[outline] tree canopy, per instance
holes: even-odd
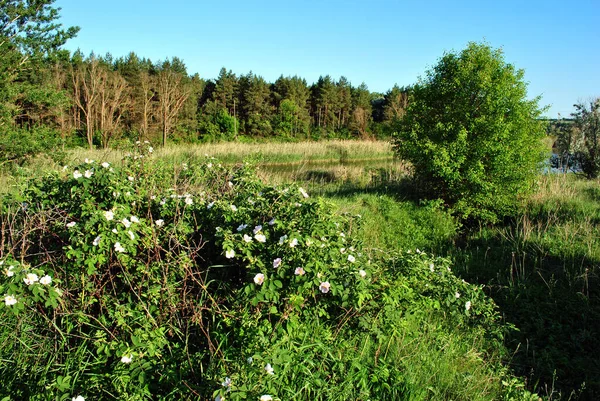
[[[434,67],[427,72],[411,90],[405,115],[396,126],[395,148],[399,155],[413,164],[415,177],[428,198],[441,198],[462,218],[475,218],[493,221],[514,211],[520,198],[532,188],[535,176],[540,172],[540,164],[546,156],[541,140],[545,135],[543,122],[539,120],[543,110],[538,106],[539,98],[528,99],[524,72],[505,62],[502,50],[492,48],[486,44],[470,43],[462,52],[445,54]]]

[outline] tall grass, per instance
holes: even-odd
[[[202,144],[170,145],[164,148],[155,148],[156,156],[172,162],[182,162],[202,158],[207,156],[214,157],[225,163],[237,163],[249,158],[264,163],[300,163],[304,161],[346,161],[359,159],[382,158],[389,158],[394,157],[390,142],[377,141],[332,140],[330,141],[287,143],[249,143],[229,142]],[[70,152],[68,157],[73,160],[82,160],[86,158],[92,158],[96,160],[116,161],[121,159],[130,150],[96,150],[78,149]]]
[[[541,178],[538,192],[525,204],[521,214],[497,226],[482,226],[465,233],[458,248],[450,247],[448,251],[463,275],[467,278],[487,285],[492,296],[501,307],[507,319],[519,328],[509,340],[515,350],[514,367],[520,373],[529,377],[530,383],[537,383],[551,398],[593,400],[600,398],[600,365],[596,356],[600,354],[600,346],[596,340],[600,334],[600,279],[600,182],[580,179],[572,175],[548,175]]]

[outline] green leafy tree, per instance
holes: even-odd
[[[31,76],[35,66],[44,60],[57,54],[60,47],[70,38],[76,35],[78,28],[72,27],[65,30],[57,22],[59,9],[51,7],[55,0],[0,0],[0,124],[4,124],[12,119],[19,109],[16,102],[19,96],[27,96],[22,89],[30,88],[26,84],[27,78]]]
[[[285,77],[281,76],[272,86],[272,96],[277,113],[274,117],[274,121],[273,125],[278,134],[285,136],[307,135],[309,131],[311,119],[308,104],[310,97],[310,90],[305,80],[297,76],[291,77]]]
[[[524,72],[505,62],[502,51],[483,44],[471,43],[461,53],[446,53],[439,61],[413,88],[410,94],[405,116],[397,126],[394,145],[398,154],[413,164],[415,178],[428,198],[441,198],[462,218],[474,218],[492,222],[515,211],[520,199],[530,191],[540,170],[540,165],[546,156],[542,142],[545,135],[544,123],[538,119],[542,112],[538,104],[539,98],[528,100]]]
[[[600,97],[589,102],[589,104],[581,103],[574,105],[576,112],[572,114],[575,120],[575,125],[577,128],[582,145],[577,155],[584,173],[590,178],[597,178],[600,174]]]
[[[247,135],[256,136],[269,136],[272,132],[272,128],[270,124],[273,112],[270,98],[271,94],[270,89],[270,85],[261,77],[250,72],[247,76],[241,76],[240,83],[241,100],[242,100],[241,109],[242,119],[244,126],[243,130]]]
[[[359,136],[364,139],[370,138],[369,125],[372,120],[372,116],[371,95],[365,83],[363,83],[358,87],[354,89],[352,95],[353,110],[349,127],[351,132]]]
[[[222,68],[216,81],[214,89],[212,93],[213,100],[217,102],[218,106],[225,108],[233,116],[237,118],[236,103],[239,110],[239,102],[237,102],[239,81],[236,75],[230,70],[228,71],[224,68]]]
[[[28,157],[34,155],[52,144],[56,138],[55,133],[45,127],[34,132],[28,127],[44,122],[50,110],[67,107],[64,95],[47,83],[40,82],[40,71],[44,70],[43,63],[57,58],[61,46],[78,32],[78,28],[61,29],[61,25],[57,23],[59,9],[52,7],[53,0],[0,0],[0,130],[0,165],[10,162],[21,162]]]
[[[313,84],[312,89],[313,94],[312,98],[313,102],[313,116],[314,122],[317,127],[332,130],[334,130],[336,126],[336,114],[338,99],[338,91],[335,83],[329,75],[324,76],[326,77],[320,77],[316,84]]]

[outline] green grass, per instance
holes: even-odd
[[[262,163],[273,164],[279,163],[283,164],[300,163],[309,161],[332,162],[358,160],[376,158],[393,158],[393,153],[390,142],[377,141],[330,140],[330,141],[286,143],[250,143],[228,142],[209,144],[200,144],[172,145],[164,148],[156,146],[155,151],[156,156],[171,162],[180,162],[203,158],[207,156],[214,157],[225,163],[236,163],[246,159],[253,159]],[[68,160],[83,160],[87,158],[116,162],[129,152],[129,149],[117,150],[97,150],[79,149],[68,152]]]
[[[357,167],[348,174],[335,174],[327,179],[316,182],[300,175],[265,176],[272,180],[294,180],[337,204],[340,211],[356,215],[357,233],[368,249],[375,251],[421,249],[451,258],[457,271],[467,280],[486,285],[487,291],[499,305],[506,321],[517,326],[507,340],[507,346],[512,350],[511,367],[520,375],[527,378],[530,387],[538,390],[550,399],[565,399],[595,400],[600,398],[600,347],[596,339],[600,337],[600,280],[600,183],[568,175],[553,175],[540,177],[538,192],[524,204],[520,214],[497,225],[463,227],[448,213],[431,203],[420,204],[414,195],[417,191],[409,180],[406,169],[387,170],[377,181],[364,170]]]
[[[559,175],[543,177],[538,193],[526,206],[522,214],[498,226],[477,228],[465,233],[460,247],[447,250],[466,279],[487,284],[490,294],[500,306],[507,320],[520,329],[509,338],[509,343],[515,351],[513,362],[516,370],[553,397],[567,399],[571,396],[584,400],[594,400],[600,398],[600,364],[597,357],[600,353],[600,347],[596,339],[600,336],[600,293],[599,289],[600,257],[600,204],[598,200],[599,182]]]
[[[25,214],[20,203],[0,216],[4,231],[2,243],[18,244],[8,265],[24,259],[32,266],[21,264],[15,277],[6,274],[23,313],[3,320],[7,328],[0,330],[1,358],[13,364],[1,365],[0,398],[10,394],[24,399],[70,398],[86,390],[86,396],[107,399],[171,399],[214,398],[217,391],[230,400],[253,399],[268,392],[282,399],[309,400],[388,399],[411,400],[536,400],[502,363],[507,352],[499,341],[505,330],[492,303],[480,289],[457,279],[447,260],[429,254],[456,236],[457,224],[437,203],[417,204],[411,198],[408,185],[390,181],[396,167],[355,168],[341,181],[302,181],[313,192],[308,200],[296,186],[270,188],[257,181],[255,172],[241,165],[229,171],[206,160],[183,167],[178,163],[141,163],[135,158],[123,170],[86,162],[74,168],[91,173],[84,179],[73,177],[73,168],[33,184],[25,199],[30,205]],[[60,312],[50,313],[29,294],[39,287],[26,287],[22,278],[31,270],[41,275],[51,272],[62,295],[48,288],[48,302],[60,298]],[[239,226],[261,222],[271,241],[243,241]],[[282,247],[276,239],[283,233],[299,237],[301,242]],[[318,189],[337,204],[337,212],[314,195]],[[265,283],[253,284],[251,278],[257,270],[269,276]],[[288,264],[273,274],[271,266],[276,255]],[[332,282],[332,292],[316,290],[323,277]],[[294,275],[293,266],[305,266],[310,280]],[[220,384],[227,376],[236,384],[229,394]],[[264,372],[267,361],[277,370],[273,378]],[[238,258],[230,261],[224,250],[234,248]],[[172,192],[191,194],[189,204]],[[363,214],[348,221],[339,214]],[[277,221],[267,227],[265,216],[274,216]],[[101,211],[111,206],[118,218]],[[133,355],[134,361],[123,362],[124,355]],[[118,252],[117,239],[127,247]]]
[[[505,321],[517,327],[507,338],[508,354],[499,349],[496,356],[482,334],[446,329],[439,317],[400,323],[406,325],[400,335],[387,345],[387,350],[403,369],[403,399],[477,399],[473,394],[480,394],[480,399],[512,399],[505,395],[522,386],[508,375],[506,368],[496,362],[502,357],[514,372],[527,379],[528,387],[538,391],[549,399],[595,400],[600,398],[599,326],[600,314],[599,268],[600,264],[600,183],[571,176],[542,176],[538,192],[524,205],[521,214],[494,226],[462,227],[454,217],[435,202],[419,203],[415,183],[410,181],[410,169],[400,162],[390,160],[389,144],[372,142],[335,141],[325,143],[275,144],[223,144],[157,149],[155,155],[170,163],[178,164],[211,156],[223,157],[224,163],[238,163],[249,158],[261,162],[258,173],[263,180],[276,185],[293,181],[306,188],[312,197],[321,196],[335,204],[339,213],[351,214],[351,234],[364,244],[364,250],[373,255],[419,249],[449,258],[453,261],[453,269],[468,281],[485,285],[486,291],[499,306]],[[57,166],[46,157],[1,177],[2,191],[19,188],[23,179]],[[73,151],[68,154],[66,163],[87,158],[118,163],[124,153],[115,151],[105,152]],[[351,347],[371,347],[357,336]],[[505,388],[498,387],[499,380],[505,382]]]

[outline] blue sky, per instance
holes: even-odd
[[[131,51],[155,61],[176,55],[184,61],[190,74],[197,73],[205,79],[216,78],[222,66],[238,74],[253,72],[272,82],[280,75],[299,75],[312,84],[320,75],[345,76],[355,85],[365,82],[371,91],[385,92],[395,84],[402,86],[412,84],[447,51],[461,51],[469,41],[482,41],[504,50],[506,61],[525,70],[525,80],[529,82],[529,97],[542,96],[541,105],[549,105],[548,117],[567,116],[573,111],[572,105],[580,100],[600,96],[600,0],[584,0],[572,3],[549,0],[463,1],[459,0],[403,1],[306,0],[293,2],[278,1],[126,0],[117,1],[57,0],[54,5],[61,8],[62,24],[82,27],[78,37],[68,42],[66,47],[71,50],[79,48],[86,54],[110,52],[114,57],[125,56]]]

